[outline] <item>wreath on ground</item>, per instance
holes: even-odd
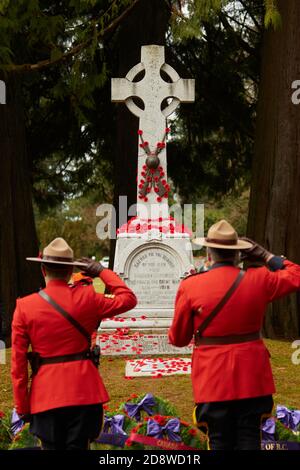
[[[269,449],[274,450],[287,448],[300,450],[300,411],[293,408],[289,408],[279,404],[276,408],[276,414],[265,421],[261,428],[262,432],[262,447],[265,449]]]
[[[119,449],[126,448],[125,444],[129,437],[132,431],[136,426],[138,422],[142,421],[147,417],[158,414],[171,415],[176,416],[177,412],[173,405],[163,398],[147,393],[148,394],[139,395],[133,394],[125,401],[118,406],[115,412],[106,411],[104,417],[103,428],[100,435],[93,445],[93,449],[99,449],[101,444],[102,449],[104,444],[107,449]],[[143,448],[142,446],[138,448]]]
[[[120,404],[115,413],[111,412],[106,412],[104,419],[103,430],[99,437],[93,445],[93,449],[103,448],[103,444],[108,449],[155,449],[160,448],[171,449],[175,448],[185,450],[192,449],[202,449],[206,448],[206,439],[202,433],[192,426],[178,418],[178,414],[174,406],[164,399],[160,397],[148,393],[143,395],[132,395],[124,402]]]
[[[30,425],[27,423],[25,423],[13,438],[11,444],[8,449],[9,450],[22,449],[26,448],[27,449],[39,449],[39,440],[32,434],[31,434],[29,429]]]
[[[97,443],[92,445],[94,449],[119,449],[123,448],[128,450],[143,449],[183,449],[189,448],[203,450],[207,449],[207,440],[205,435],[192,425],[180,419],[174,406],[164,399],[150,394],[137,396],[133,395],[117,408],[115,412],[107,411],[104,418],[103,430]],[[266,420],[262,427],[262,442],[263,448],[272,450],[283,449],[300,449],[300,410],[279,405],[276,409],[276,415]],[[29,424],[25,424],[15,413],[4,413],[0,411],[0,449],[36,448],[39,441],[29,432]],[[101,440],[101,436],[106,436],[106,441]]]
[[[145,417],[143,421],[135,426],[131,431],[129,438],[125,443],[125,449],[136,450],[144,449],[147,450],[153,449],[178,450],[207,450],[207,440],[204,434],[196,428],[188,423],[176,417],[172,416],[155,415],[151,417]]]

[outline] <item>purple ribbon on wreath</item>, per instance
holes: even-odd
[[[276,412],[276,416],[279,421],[285,426],[292,430],[292,431],[296,432],[300,423],[300,410],[291,410],[286,407],[281,405],[277,405]]]
[[[166,435],[170,441],[176,442],[180,442],[182,440],[179,434],[180,430],[180,420],[176,418],[171,418],[163,427],[155,420],[150,418],[147,423],[147,435],[159,439],[161,439]]]
[[[125,404],[125,409],[129,417],[133,418],[137,421],[141,421],[141,411],[145,411],[148,415],[153,415],[152,407],[154,407],[156,403],[154,398],[152,394],[149,393],[145,395],[145,396],[140,402],[136,403],[130,403],[130,402]]]
[[[109,417],[105,415],[104,419],[103,432],[105,433],[118,434],[127,435],[125,431],[123,430],[124,422],[124,415],[114,415],[110,417]]]
[[[24,422],[20,417],[17,412],[15,408],[14,408],[12,412],[11,421],[11,431],[14,437],[18,432],[20,432],[21,431],[25,423]]]
[[[269,442],[273,442],[275,441],[275,437],[276,423],[274,418],[268,418],[264,423],[261,428],[262,434],[262,441]]]

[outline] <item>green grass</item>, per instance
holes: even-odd
[[[93,281],[93,285],[95,289],[95,291],[99,293],[103,293],[105,289],[105,285],[100,278],[95,278]]]
[[[126,400],[130,395],[134,393],[138,395],[143,393],[150,392],[168,400],[176,407],[182,419],[191,422],[191,417],[193,406],[193,401],[190,377],[186,375],[165,377],[155,379],[141,377],[128,380],[124,378],[125,364],[125,358],[104,356],[101,359],[100,371],[111,398],[109,408],[113,410],[122,402]],[[275,403],[293,407],[300,408],[300,365],[293,365],[291,361],[291,355],[294,350],[291,347],[291,343],[286,341],[266,340],[266,344],[270,352],[277,390],[275,397]],[[10,349],[7,352],[7,365],[0,365],[0,410],[5,411],[11,410],[13,406],[12,390],[10,376]]]

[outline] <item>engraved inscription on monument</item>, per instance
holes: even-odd
[[[128,273],[127,285],[135,292],[138,299],[138,307],[142,308],[149,307],[153,308],[157,307],[164,308],[169,308],[173,306],[181,272],[180,268],[180,264],[176,256],[171,253],[166,249],[160,247],[150,247],[144,248],[134,255],[130,262]]]

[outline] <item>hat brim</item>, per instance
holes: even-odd
[[[69,262],[63,261],[57,261],[44,259],[40,258],[32,257],[27,257],[26,260],[36,262],[48,264],[56,264],[69,266],[82,267],[86,267],[87,265],[86,263],[82,263],[78,261]]]
[[[236,244],[232,245],[219,244],[210,242],[209,241],[208,243],[204,237],[199,237],[201,238],[196,238],[191,242],[196,245],[214,248],[224,249],[233,250],[239,250],[248,249],[254,246],[250,243],[246,241],[239,239],[238,239]]]

